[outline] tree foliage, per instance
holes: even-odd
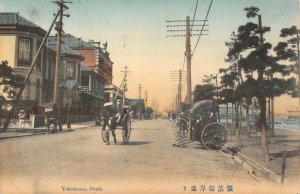
[[[23,83],[24,77],[20,75],[14,73],[14,70],[9,66],[7,61],[2,61],[1,65],[0,66],[0,86],[3,86],[3,91],[1,92],[8,94],[8,97],[13,98],[16,94],[16,90],[21,87]]]

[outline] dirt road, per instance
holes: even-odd
[[[199,149],[195,143],[193,148],[180,148],[172,146],[172,130],[168,120],[154,120],[150,121],[137,121],[133,123],[132,136],[128,145],[122,145],[121,140],[121,130],[117,131],[118,144],[106,145],[102,142],[100,128],[94,127],[65,133],[44,135],[4,140],[0,142],[0,193],[101,193],[174,193],[191,192],[195,187],[198,191],[205,187],[205,191],[209,193],[209,187],[213,185],[216,193],[222,186],[225,192],[231,192],[230,187],[235,191],[240,190],[244,184],[256,186],[256,183],[241,166],[218,152]]]

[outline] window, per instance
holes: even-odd
[[[37,70],[38,69],[41,70],[41,67],[42,63],[41,65],[42,61],[42,60],[41,56],[42,57],[41,53],[43,52],[41,51],[38,56],[36,62],[35,66]],[[37,42],[37,46],[36,49],[38,50],[41,44],[41,41],[38,40]]]
[[[69,79],[74,79],[75,77],[75,64],[73,63],[69,63],[67,64],[66,73],[66,78]]]
[[[19,38],[19,48],[18,52],[19,60],[19,65],[22,66],[29,66],[31,62],[31,56],[32,46],[31,39],[23,38]]]

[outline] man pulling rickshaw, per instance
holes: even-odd
[[[130,108],[130,106],[122,105],[121,101],[122,100],[118,99],[115,105],[113,102],[109,102],[104,104],[103,121],[102,134],[102,138],[105,144],[109,145],[110,143],[109,137],[111,132],[114,139],[114,143],[116,144],[117,142],[116,137],[116,133],[115,131],[118,127],[122,129],[123,143],[128,143],[130,137],[131,131],[131,122],[129,114]]]

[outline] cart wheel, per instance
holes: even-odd
[[[206,149],[213,150],[222,150],[223,148],[223,147],[228,140],[230,134],[228,129],[223,125],[219,123],[215,122],[207,125],[203,130],[201,134],[201,141],[203,145]]]
[[[102,129],[102,139],[104,143],[107,143],[109,138],[109,131],[105,129]]]
[[[123,139],[123,143],[125,143],[125,144],[129,142],[130,137],[131,133],[131,121],[129,120],[125,123],[127,124],[124,124],[122,132]]]

